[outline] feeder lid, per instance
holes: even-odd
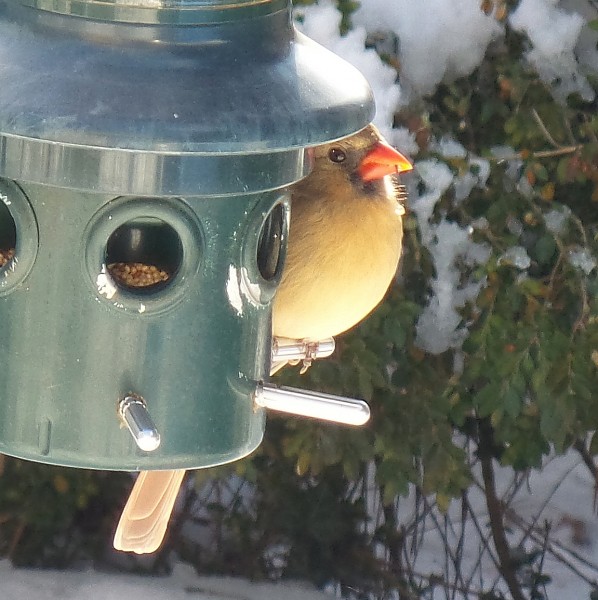
[[[9,0],[0,6],[0,73],[0,144],[9,152],[29,153],[31,144],[57,144],[64,155],[72,145],[161,154],[268,153],[311,146],[350,135],[371,121],[375,109],[367,81],[354,67],[295,30],[290,17],[290,0],[132,0],[96,2],[89,0]],[[3,164],[0,158],[0,175],[4,174]]]

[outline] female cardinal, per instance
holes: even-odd
[[[358,133],[345,139],[314,148],[315,161],[312,173],[291,189],[291,215],[287,253],[282,280],[274,298],[272,324],[273,336],[312,341],[322,340],[346,331],[370,313],[382,299],[396,271],[401,252],[403,207],[400,201],[403,195],[390,176],[413,169],[408,160],[388,144],[372,124]],[[138,478],[121,517],[114,539],[115,549],[141,554],[156,551],[163,540],[174,503],[184,476],[185,470],[171,471],[144,471]]]

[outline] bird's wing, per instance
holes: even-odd
[[[156,551],[162,543],[169,521],[172,510],[185,474],[185,470],[172,470],[170,471],[142,471],[138,477],[121,516],[115,535],[113,544],[115,549],[140,554],[150,553]]]

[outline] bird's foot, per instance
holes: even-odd
[[[305,345],[305,356],[302,361],[302,367],[299,374],[303,375],[311,366],[313,361],[319,357],[320,353],[320,342],[307,342]]]
[[[309,369],[312,364],[312,359],[304,359],[302,362],[302,366],[300,371],[300,375],[302,375]]]

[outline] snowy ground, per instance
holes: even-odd
[[[13,569],[7,561],[0,561],[0,596],[7,600],[19,599],[30,600],[278,600],[284,597],[285,600],[330,600],[330,597],[313,589],[309,584],[287,583],[283,585],[251,583],[245,580],[220,577],[198,577],[192,568],[181,564],[175,566],[173,576],[161,578],[99,573],[91,571],[79,572],[49,571]]]
[[[511,544],[518,544],[530,523],[535,522],[534,544],[528,542],[523,545],[527,550],[542,543],[542,529],[546,523],[551,524],[551,542],[545,551],[544,570],[553,579],[545,589],[548,600],[588,600],[592,586],[589,582],[598,578],[598,523],[594,509],[594,481],[578,456],[572,452],[562,457],[548,459],[542,472],[533,471],[523,486],[513,495],[511,469],[497,469],[497,490],[503,498],[512,497]],[[83,571],[46,571],[13,568],[8,561],[0,561],[0,598],[23,598],[30,600],[203,600],[331,600],[336,596],[316,590],[310,583],[290,582],[276,584],[251,582],[241,579],[222,577],[199,577],[191,566],[175,563],[173,574],[167,577],[157,577]],[[445,573],[447,568],[446,537],[454,553],[458,545],[462,523],[460,506],[456,501],[449,512],[450,526],[444,529],[433,526],[429,520],[424,523],[421,545],[414,560],[414,571],[425,575]],[[480,537],[469,518],[464,525],[465,541],[461,563],[462,581],[470,579],[473,588],[483,579],[483,588],[488,589],[499,577],[487,551],[481,551]],[[484,533],[489,537],[484,498],[474,486],[469,493],[469,498]],[[406,499],[399,514],[401,521],[408,523],[413,503]],[[428,599],[435,600],[446,599],[445,591],[439,586]],[[474,598],[457,592],[453,600]]]
[[[505,513],[510,547],[516,547],[521,543],[526,552],[543,547],[548,526],[550,540],[545,546],[542,572],[552,578],[545,591],[548,600],[588,600],[592,589],[591,581],[598,582],[598,523],[595,507],[595,481],[577,453],[570,451],[565,456],[547,458],[542,471],[532,470],[517,490],[511,468],[496,468],[497,493],[511,508]],[[417,572],[427,574],[431,573],[454,572],[447,557],[444,538],[448,539],[451,551],[456,554],[460,535],[464,532],[464,545],[460,567],[463,581],[470,581],[474,585],[483,579],[485,590],[500,577],[482,543],[479,533],[470,516],[463,522],[460,502],[454,501],[449,511],[449,526],[444,530],[426,524],[425,541],[415,563]],[[485,538],[489,540],[490,536],[485,500],[479,488],[474,485],[468,491],[468,497]],[[439,589],[433,600],[445,598],[444,592]],[[465,598],[462,594],[456,594],[455,599]],[[509,597],[503,584],[500,589]]]

